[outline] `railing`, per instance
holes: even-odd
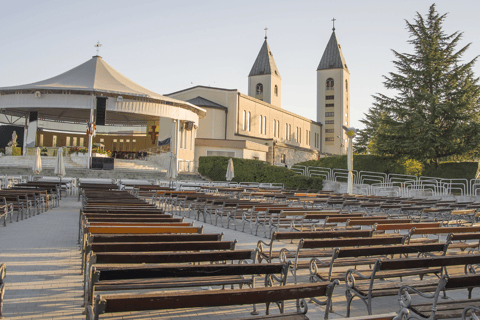
[[[415,196],[448,196],[452,195],[465,196],[480,196],[480,179],[448,179],[436,177],[419,176],[400,174],[386,173],[366,171],[359,171],[353,170],[354,192],[360,194],[376,195]],[[348,179],[348,170],[344,169],[295,165],[290,169],[301,175],[313,177],[322,177],[325,181],[338,182],[346,182]]]
[[[148,154],[154,154],[161,153],[165,153],[170,151],[170,146],[168,145],[165,145],[161,146],[156,146],[148,148],[143,149],[138,151],[139,152],[145,152]]]

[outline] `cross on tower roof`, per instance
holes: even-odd
[[[96,50],[96,54],[98,57],[99,53],[99,50],[102,45],[101,45],[99,41],[97,41],[97,43],[94,47],[98,48]]]
[[[268,28],[267,27],[263,30],[265,30],[265,41],[267,38],[267,34]]]
[[[333,21],[333,26],[332,30],[335,31],[335,20],[337,19],[334,18],[330,21]]]

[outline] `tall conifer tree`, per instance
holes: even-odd
[[[413,23],[406,21],[408,31],[410,35],[408,42],[413,45],[414,54],[400,53],[394,50],[396,72],[389,73],[384,82],[385,88],[394,90],[396,94],[393,98],[380,94],[374,95],[374,107],[370,109],[363,123],[367,126],[357,146],[357,151],[362,151],[362,145],[374,145],[374,153],[401,156],[405,156],[425,162],[438,162],[439,158],[452,155],[462,155],[475,150],[480,146],[480,111],[479,104],[480,90],[477,79],[471,70],[478,57],[466,63],[462,63],[462,57],[471,44],[455,50],[464,33],[458,32],[448,35],[441,28],[447,14],[439,15],[434,4],[430,7],[428,15],[424,17],[417,12]]]

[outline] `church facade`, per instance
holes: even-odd
[[[317,121],[311,120],[281,108],[282,82],[281,76],[266,38],[252,67],[248,76],[248,94],[242,93],[236,89],[228,89],[203,86],[196,86],[165,95],[166,96],[191,103],[207,111],[206,118],[200,119],[195,141],[195,161],[201,156],[217,155],[267,161],[273,164],[290,166],[301,161],[317,159],[323,154],[346,154],[346,138],[342,126],[350,126],[349,107],[349,89],[350,75],[339,44],[333,31],[317,70]]]

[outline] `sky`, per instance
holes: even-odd
[[[392,49],[402,53],[412,53],[413,48],[407,42],[409,38],[405,20],[412,22],[417,12],[426,16],[432,1],[351,0],[335,1],[248,0],[238,1],[223,0],[181,1],[108,0],[12,1],[1,0],[0,5],[0,29],[2,33],[0,45],[0,87],[31,83],[55,76],[81,64],[96,54],[95,44],[99,41],[102,45],[99,53],[107,63],[135,82],[159,94],[166,94],[198,85],[235,89],[247,94],[248,74],[263,43],[266,26],[268,30],[268,41],[282,78],[282,108],[316,121],[316,69],[332,32],[332,18],[336,18],[335,31],[351,75],[351,126],[362,128],[360,121],[371,106],[374,93],[395,94],[383,87],[383,76],[394,71]],[[439,14],[448,13],[443,30],[448,34],[458,31],[464,32],[459,48],[472,43],[464,57],[465,62],[480,54],[479,25],[480,0],[446,1],[435,1]],[[474,68],[475,75],[480,77],[480,62]]]

